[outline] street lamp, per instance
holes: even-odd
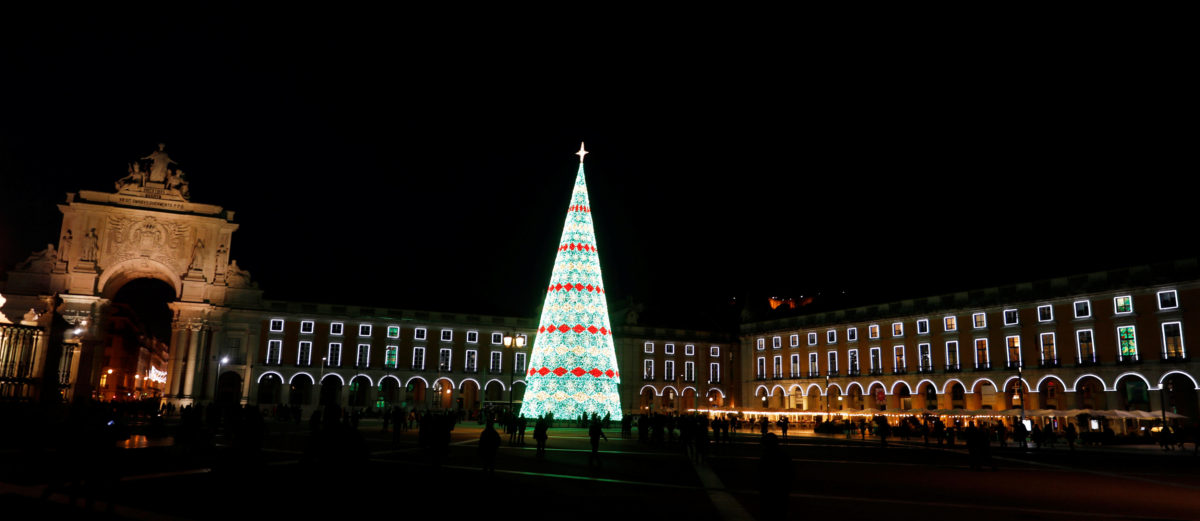
[[[519,349],[524,348],[527,338],[523,335],[518,335],[514,333],[511,335],[506,335],[503,339],[503,345],[506,350],[510,348]],[[510,396],[509,405],[509,414],[515,415],[513,411],[513,390],[516,362],[516,354],[514,351],[513,360],[510,366],[510,379],[509,392]]]
[[[228,356],[222,356],[218,361],[218,366],[214,381],[213,396],[213,401],[216,402],[217,396],[217,392],[219,384],[219,379],[221,372],[221,366],[227,364],[229,360]]]

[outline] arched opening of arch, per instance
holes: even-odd
[[[1075,408],[1084,409],[1107,409],[1111,408],[1108,402],[1103,383],[1100,379],[1094,376],[1086,376],[1076,381],[1074,394],[1076,401]]]
[[[868,401],[872,408],[880,410],[884,410],[887,408],[886,397],[886,390],[883,385],[879,383],[876,383],[871,385],[870,389],[868,391],[869,396]]]
[[[430,406],[444,410],[448,410],[453,409],[456,405],[453,394],[453,384],[447,379],[439,379],[433,383],[431,388],[436,394],[431,394],[432,402]]]
[[[398,381],[394,378],[390,378],[384,377],[379,384],[379,395],[377,403],[380,407],[389,408],[400,404],[400,386]]]
[[[1116,408],[1124,410],[1135,410],[1150,411],[1150,396],[1148,387],[1143,379],[1135,375],[1130,374],[1122,377],[1116,382],[1117,395],[1116,398],[1117,401]]]
[[[351,381],[349,385],[348,402],[349,406],[357,408],[369,406],[369,393],[371,386],[370,380],[363,376],[355,376]]]
[[[914,405],[915,409],[934,410],[939,408],[938,403],[938,395],[936,386],[931,382],[922,382],[919,386],[917,395],[913,397]]]
[[[462,407],[468,411],[469,418],[473,419],[477,418],[481,407],[480,398],[480,393],[479,384],[473,380],[468,379],[461,382],[461,396],[460,400],[463,404]]]
[[[973,384],[973,394],[974,400],[968,400],[967,409],[976,410],[980,409],[987,410],[999,410],[1008,408],[1004,402],[1004,397],[990,380],[980,379]]]
[[[770,392],[766,387],[760,387],[756,389],[756,396],[758,404],[761,408],[765,409],[769,408]]]
[[[706,399],[707,403],[710,408],[720,408],[725,406],[725,402],[724,397],[719,390],[714,388],[709,390],[706,394]]]
[[[344,386],[341,379],[337,375],[327,374],[320,383],[320,396],[319,405],[326,407],[340,407],[341,403],[341,393]]]
[[[410,406],[414,408],[423,410],[427,408],[426,404],[427,386],[426,382],[419,378],[412,378],[405,384],[405,390]]]
[[[1039,408],[1044,409],[1049,409],[1064,410],[1070,408],[1065,392],[1063,383],[1054,378],[1046,378],[1039,384],[1038,388]]]
[[[897,398],[899,408],[903,410],[908,410],[913,409],[913,398],[910,390],[907,385],[898,385],[895,391]]]
[[[950,398],[950,405],[952,409],[966,409],[965,390],[964,386],[961,383],[955,382],[951,385],[949,394]]]
[[[863,401],[863,395],[861,385],[852,385],[848,387],[845,397],[846,405],[846,409],[859,410],[864,408]]]
[[[1189,377],[1179,373],[1174,373],[1166,376],[1163,380],[1164,407],[1166,411],[1186,416],[1190,418],[1200,418],[1200,405],[1195,384]]]
[[[263,376],[258,385],[258,391],[256,399],[256,403],[261,406],[268,406],[281,404],[282,379],[278,376],[274,374],[267,374]]]
[[[290,405],[299,406],[308,405],[312,403],[312,396],[314,384],[311,378],[305,375],[297,375],[291,379],[289,391],[288,401]]]
[[[507,407],[507,396],[505,396],[505,391],[504,384],[499,381],[499,380],[488,380],[484,385],[484,392],[485,400],[489,402],[499,402],[504,401]]]
[[[648,414],[652,412],[656,412],[657,408],[655,404],[656,393],[654,389],[650,387],[643,387],[639,395],[639,410],[644,414]]]

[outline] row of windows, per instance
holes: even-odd
[[[655,360],[643,360],[643,377],[646,381],[655,379]],[[675,365],[675,361],[671,360],[666,360],[663,365],[664,371],[664,381],[674,381],[676,378]],[[709,364],[710,371],[708,383],[720,383],[720,362],[713,362]],[[682,377],[684,381],[695,381],[695,366],[693,361],[686,361],[684,364],[684,371]]]
[[[1165,359],[1185,359],[1186,355],[1181,322],[1169,322],[1161,324],[1162,354]],[[1135,325],[1116,327],[1119,361],[1135,361],[1140,358]],[[1097,362],[1093,329],[1081,329],[1076,331],[1077,363],[1092,364]],[[1039,333],[1039,363],[1043,365],[1060,365],[1056,333]],[[1006,367],[1013,368],[1024,365],[1020,335],[1012,335],[1005,338]],[[990,369],[990,356],[988,338],[974,339],[973,368],[980,369]],[[960,369],[959,341],[946,341],[945,346],[945,369],[951,371]],[[924,372],[933,372],[932,347],[930,343],[920,343],[918,347],[918,370]],[[893,372],[902,372],[907,370],[905,345],[895,345],[893,349]],[[870,352],[870,369],[874,372],[883,370],[882,347],[871,347]],[[857,375],[859,371],[858,349],[851,349],[847,352],[849,375]],[[838,373],[838,351],[828,351],[826,369],[831,376]],[[808,376],[814,377],[819,375],[819,353],[809,353]],[[792,354],[791,359],[791,378],[803,377],[799,372],[799,354]],[[757,360],[756,375],[761,378],[766,376],[766,358],[760,356]],[[782,356],[775,355],[773,376],[782,377]]]
[[[664,346],[664,354],[669,355],[675,355],[675,344],[671,343],[666,343]],[[692,344],[685,344],[684,356],[694,356],[695,352],[695,346]],[[644,353],[649,354],[653,354],[655,351],[655,344],[652,342],[646,342],[644,345]],[[710,346],[710,357],[718,357],[720,349],[719,346]]]
[[[325,356],[321,360],[324,366],[341,367],[343,347],[341,343],[329,343]],[[268,340],[266,363],[280,365],[282,361],[282,340]],[[296,365],[304,366],[312,365],[312,342],[302,341],[298,344]],[[371,344],[358,344],[355,359],[355,366],[359,368],[369,368]],[[439,351],[438,371],[452,371],[452,349],[442,347]],[[384,368],[397,369],[399,346],[385,346]],[[477,372],[477,350],[467,350],[464,354],[463,367],[465,372]],[[425,347],[414,347],[411,369],[425,370]],[[490,372],[502,372],[503,351],[491,351],[489,368]],[[522,372],[525,368],[526,353],[519,352],[515,354],[515,370]]]
[[[300,321],[300,334],[313,334],[315,330],[315,321]],[[270,319],[269,326],[269,332],[283,332],[285,320],[281,319]],[[334,322],[330,324],[330,335],[341,337],[344,333],[344,323]],[[390,325],[386,326],[388,338],[400,338],[401,326]],[[373,328],[372,324],[359,324],[358,336],[371,336]],[[427,328],[414,328],[413,340],[427,340]],[[440,334],[440,341],[453,341],[454,329],[441,329]],[[503,342],[504,333],[494,331],[491,335],[491,344],[500,346]],[[479,331],[466,331],[466,342],[471,343],[479,343]],[[519,335],[523,340],[527,335]]]
[[[1176,289],[1157,292],[1159,310],[1171,310],[1179,307]],[[1133,314],[1133,301],[1130,295],[1114,297],[1114,312],[1119,315]],[[1075,319],[1092,318],[1091,300],[1080,300],[1073,303]],[[1038,322],[1050,322],[1054,321],[1052,305],[1042,305],[1037,308]],[[1018,309],[1005,309],[1002,314],[1005,327],[1019,324]],[[987,318],[985,312],[971,314],[972,325],[976,329],[987,328]],[[943,320],[943,329],[947,332],[958,331],[957,316],[945,316]],[[930,332],[928,318],[916,320],[917,334],[926,334]],[[881,325],[873,324],[867,327],[869,339],[880,339]],[[892,337],[900,337],[904,335],[904,323],[895,321],[892,325]],[[826,331],[826,343],[833,344],[837,342],[837,330],[831,329]],[[857,341],[857,327],[849,327],[847,331],[847,340],[851,342]],[[818,345],[818,336],[816,332],[809,332],[807,336],[808,346]],[[798,347],[800,343],[798,334],[791,334],[790,339],[790,347]],[[772,348],[781,348],[782,340],[780,336],[774,336],[772,340]],[[756,347],[760,350],[765,349],[765,338],[758,338]]]

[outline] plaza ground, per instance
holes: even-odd
[[[759,516],[758,472],[761,449],[757,435],[742,433],[730,444],[717,445],[697,464],[676,444],[654,446],[621,437],[618,429],[607,430],[608,441],[601,441],[601,467],[589,466],[589,445],[584,428],[552,428],[546,456],[537,457],[530,428],[525,446],[511,445],[504,434],[493,477],[481,472],[477,446],[481,426],[461,423],[453,431],[447,456],[437,465],[419,444],[415,430],[401,434],[395,443],[378,421],[363,420],[358,431],[362,444],[330,451],[316,451],[306,425],[270,421],[261,452],[247,452],[219,434],[212,449],[180,447],[170,440],[135,435],[101,464],[112,471],[90,474],[114,479],[97,493],[96,510],[103,511],[112,501],[112,513],[99,514],[68,505],[67,488],[55,488],[48,501],[39,499],[47,483],[62,480],[62,460],[38,450],[6,448],[0,475],[0,506],[8,511],[50,514],[56,518],[197,519],[265,514],[274,520],[376,516],[454,519],[480,516],[543,519],[611,519],[627,516],[700,520],[754,519]],[[1200,459],[1192,450],[1167,452],[1150,445],[1079,449],[993,450],[997,469],[971,470],[964,447],[926,447],[921,440],[892,440],[884,450],[877,440],[792,433],[785,447],[793,462],[795,476],[790,495],[791,517],[970,519],[1200,519]]]

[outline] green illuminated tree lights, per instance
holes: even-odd
[[[582,414],[603,416],[610,415],[614,421],[622,418],[618,388],[620,380],[598,256],[581,155],[581,160],[549,284],[538,329],[526,374],[526,388],[521,409],[522,416],[537,417],[550,413],[557,419],[577,418]]]

